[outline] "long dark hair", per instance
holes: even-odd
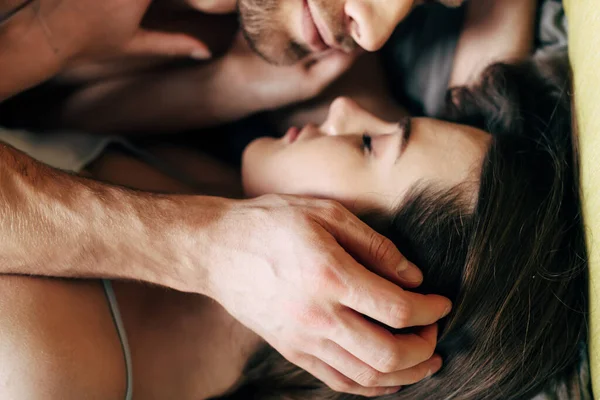
[[[526,399],[544,391],[555,399],[579,399],[585,391],[578,368],[586,335],[587,294],[586,257],[573,150],[569,69],[566,56],[545,60],[531,60],[517,65],[499,64],[489,67],[478,84],[471,88],[459,88],[449,91],[447,120],[482,128],[494,136],[483,165],[477,203],[474,208],[464,201],[461,187],[443,191],[429,187],[416,188],[393,216],[374,214],[364,216],[365,221],[390,238],[404,254],[423,270],[425,278],[421,291],[447,295],[454,301],[453,311],[443,323],[437,349],[444,359],[444,367],[436,375],[381,399]],[[356,399],[360,396],[336,393],[309,374],[291,364],[267,346],[248,363],[243,384],[228,399],[276,399],[329,400]]]

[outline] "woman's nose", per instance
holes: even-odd
[[[328,116],[325,122],[321,127],[321,130],[324,134],[333,136],[340,135],[354,135],[366,132],[373,134],[385,134],[396,128],[396,124],[392,124],[380,119],[370,112],[366,110],[353,100],[347,97],[338,97],[330,105]]]
[[[321,127],[325,134],[333,136],[347,134],[348,134],[351,129],[355,133],[357,129],[359,129],[357,122],[360,121],[360,114],[364,112],[356,102],[349,98],[345,97],[338,97],[331,103],[326,121]]]
[[[389,38],[400,21],[404,19],[412,9],[415,0],[347,0],[345,4],[345,13],[349,19],[350,33],[356,43],[364,49],[368,51],[376,51],[380,49]]]

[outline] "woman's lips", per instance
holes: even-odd
[[[303,10],[302,29],[305,41],[312,51],[321,52],[326,50],[329,48],[323,39],[316,25],[307,0],[303,0]]]
[[[289,144],[293,143],[298,137],[301,131],[298,127],[290,127],[284,136],[283,139]]]

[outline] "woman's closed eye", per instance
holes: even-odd
[[[362,136],[362,144],[361,146],[364,152],[371,153],[372,151],[372,138],[370,134],[366,133],[365,132]]]

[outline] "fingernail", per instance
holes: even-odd
[[[426,378],[425,379],[430,377],[441,369],[442,365],[442,360],[441,356],[440,356],[436,354],[432,357],[434,364],[439,364],[429,369],[424,378]]]
[[[449,304],[443,313],[441,317],[442,318],[446,317],[451,311],[452,309],[452,304],[450,304],[450,306]]]
[[[433,359],[434,357],[434,359],[438,365],[437,368],[434,368],[433,371],[434,374],[438,372],[442,367],[443,363],[442,357],[438,354],[434,354]]]
[[[190,55],[191,58],[197,60],[206,60],[211,58],[212,56],[211,52],[207,49],[195,49]]]
[[[415,266],[411,262],[406,261],[397,266],[397,272],[399,276],[400,274],[401,279],[409,283],[414,284],[419,284],[423,281],[423,276],[420,270]]]

